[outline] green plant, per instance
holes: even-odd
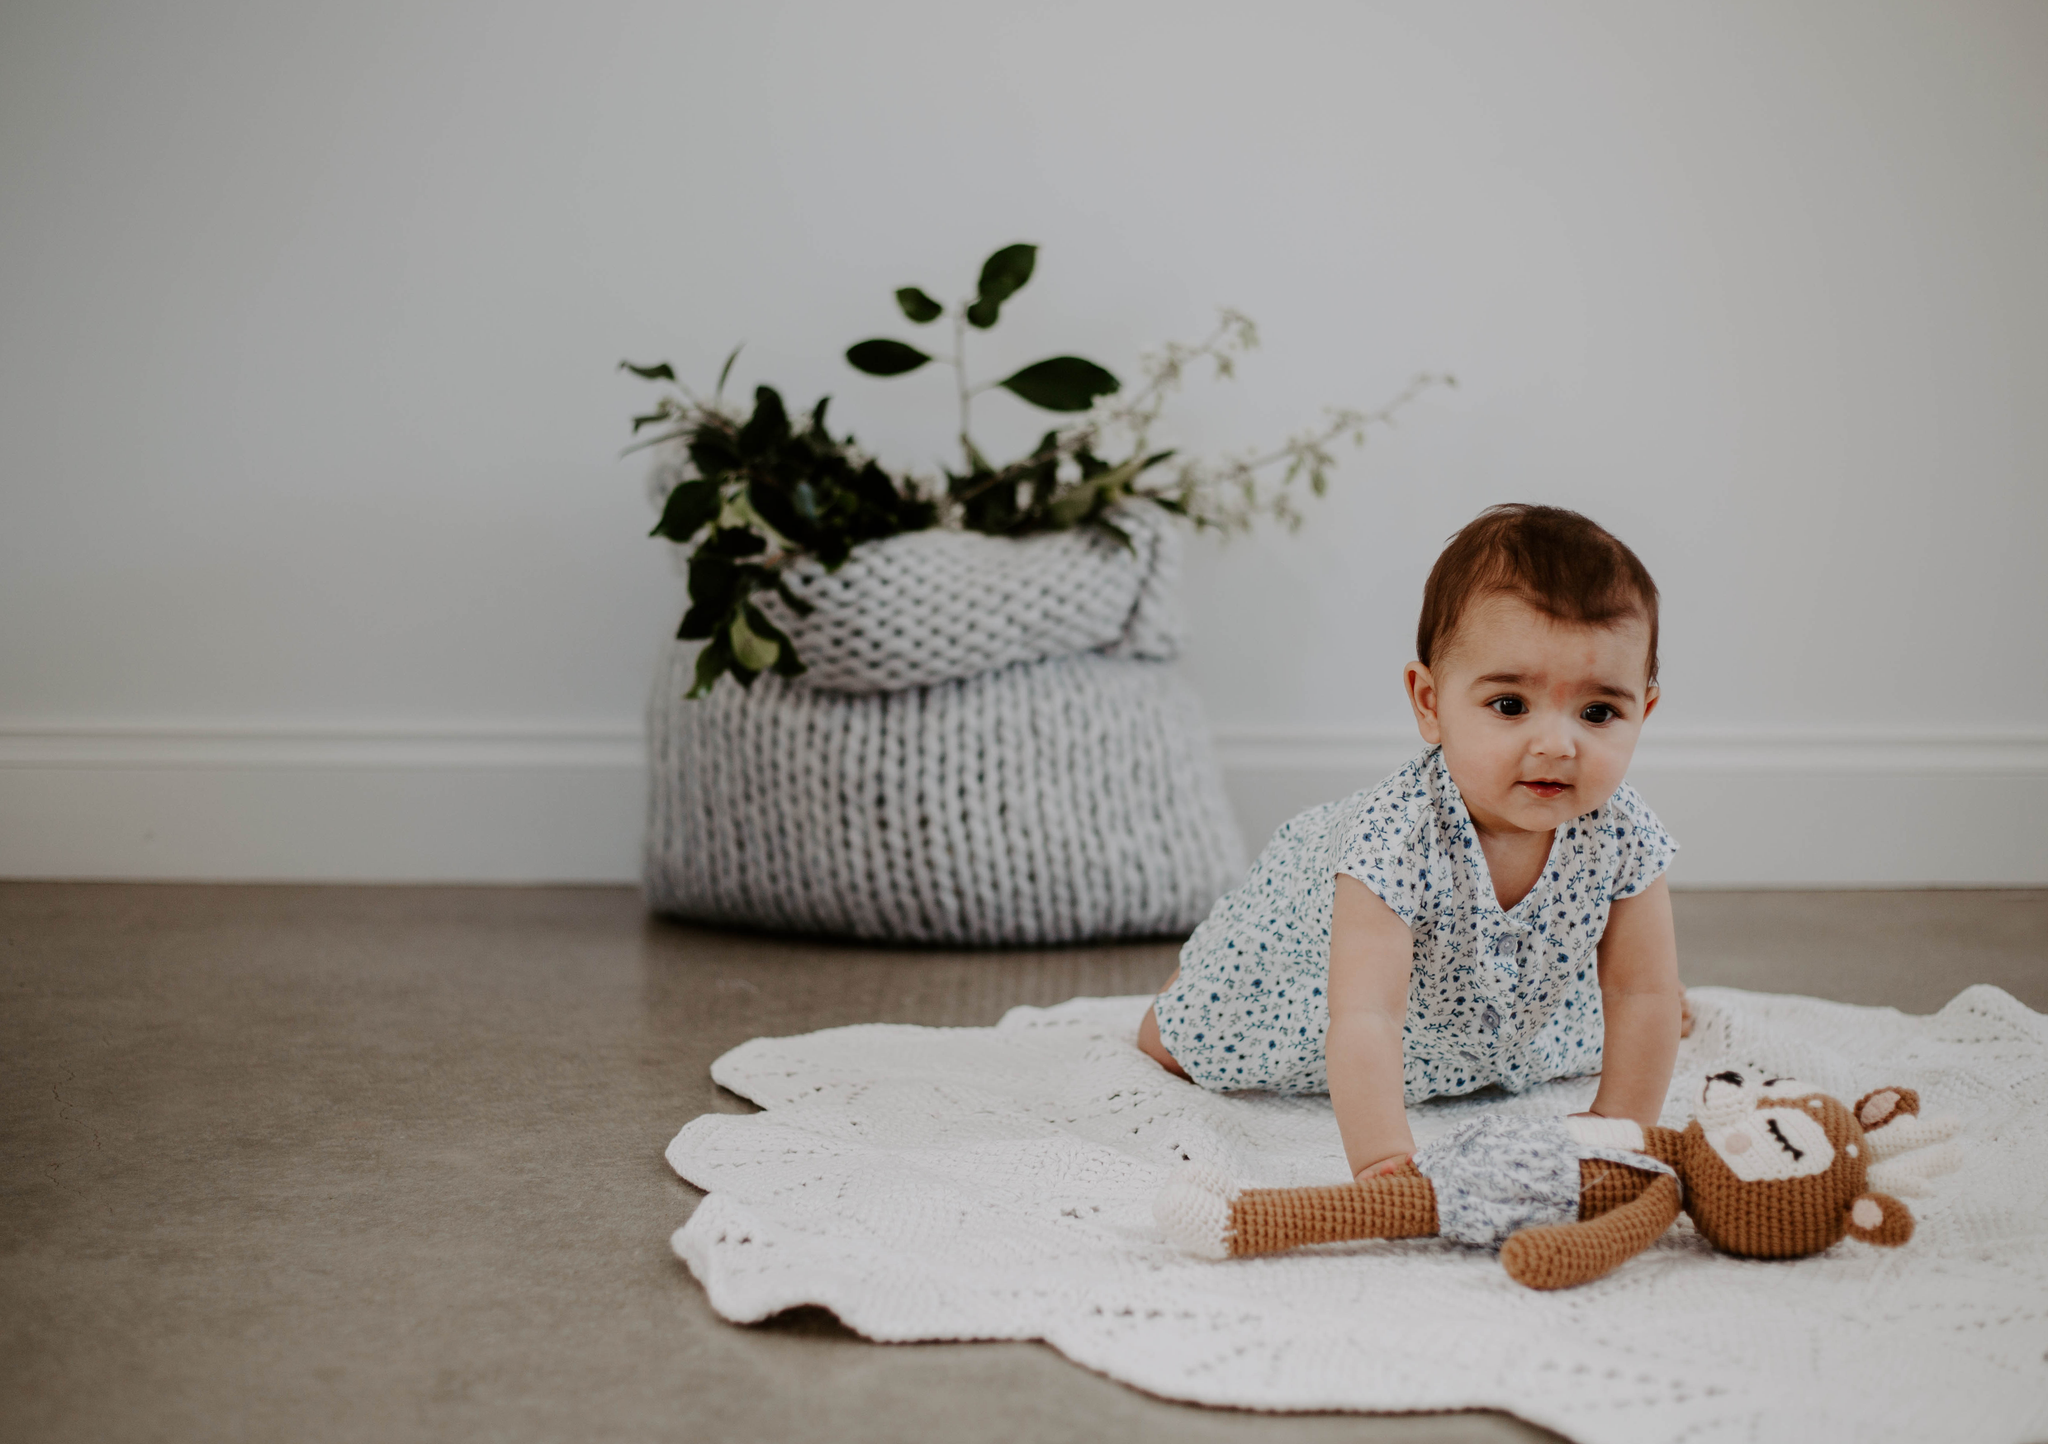
[[[1056,413],[1086,413],[1122,387],[1117,377],[1101,366],[1078,356],[1062,355],[1035,362],[998,381],[972,384],[965,347],[969,327],[985,331],[998,323],[1003,305],[1029,282],[1035,269],[1036,246],[1020,243],[999,249],[984,262],[974,295],[951,307],[953,342],[951,356],[935,356],[900,340],[877,338],[856,343],[844,353],[849,364],[871,376],[890,377],[908,374],[934,361],[952,368],[955,380],[963,471],[946,473],[946,495],[964,528],[995,534],[1014,534],[1070,526],[1098,518],[1108,508],[1091,504],[1101,488],[1086,488],[1091,505],[1075,505],[1084,488],[1062,487],[1062,480],[1093,481],[1112,470],[1077,437],[1071,440],[1059,430],[1048,432],[1031,455],[1001,468],[989,464],[971,436],[973,399],[991,390],[1003,389],[1032,405]],[[948,315],[948,308],[914,285],[894,292],[899,308],[913,324],[928,325]],[[1079,468],[1078,478],[1061,478],[1059,462],[1070,456]],[[1164,452],[1146,464],[1165,459]]]
[[[669,491],[652,534],[694,547],[688,563],[689,606],[676,636],[707,643],[698,656],[691,696],[701,696],[726,672],[748,686],[764,670],[792,677],[805,670],[790,639],[761,612],[754,595],[772,589],[800,616],[810,609],[784,583],[782,570],[799,556],[810,555],[835,570],[860,542],[930,527],[938,509],[856,450],[851,437],[836,440],[825,427],[829,397],[820,401],[800,426],[792,424],[780,394],[770,386],[757,387],[752,414],[743,419],[722,403],[724,383],[739,352],[734,351],[721,371],[718,386],[708,403],[689,394],[667,365],[621,365],[646,379],[670,381],[678,392],[635,421],[635,429],[662,422],[669,427],[642,445],[680,443],[693,475],[680,480]]]
[[[1212,334],[1195,344],[1173,343],[1140,359],[1144,382],[1129,395],[1107,369],[1075,355],[1048,357],[997,381],[973,384],[967,367],[968,330],[988,330],[1035,270],[1036,247],[1020,243],[997,250],[982,266],[975,294],[948,308],[914,285],[895,292],[898,309],[915,325],[953,318],[951,355],[937,356],[900,340],[873,337],[847,349],[848,364],[873,377],[900,377],[936,361],[954,370],[962,467],[929,488],[912,475],[891,476],[848,437],[835,439],[826,428],[826,397],[796,426],[773,387],[757,386],[752,414],[744,418],[722,398],[738,349],[727,357],[711,399],[700,399],[678,380],[669,364],[621,367],[674,388],[632,426],[657,430],[628,447],[677,446],[686,472],[669,492],[653,534],[690,548],[689,607],[676,635],[704,641],[690,695],[703,696],[724,673],[748,686],[764,670],[792,677],[805,670],[790,639],[761,612],[756,595],[772,590],[799,616],[809,608],[782,580],[785,567],[806,555],[835,570],[859,543],[942,524],[1003,536],[1088,526],[1130,545],[1113,512],[1128,501],[1153,503],[1204,528],[1239,532],[1265,514],[1298,528],[1292,488],[1303,481],[1315,496],[1325,493],[1338,439],[1359,443],[1423,390],[1453,378],[1421,374],[1391,402],[1373,412],[1332,409],[1323,423],[1268,451],[1203,462],[1152,446],[1152,432],[1193,365],[1207,361],[1220,379],[1233,375],[1237,358],[1258,344],[1251,320],[1226,309]],[[1048,431],[1028,455],[1000,466],[988,462],[971,437],[974,398],[995,389],[1074,420]]]

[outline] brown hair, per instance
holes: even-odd
[[[1626,545],[1582,514],[1561,508],[1523,504],[1500,504],[1487,509],[1452,537],[1428,576],[1417,634],[1417,657],[1426,667],[1446,651],[1466,610],[1477,599],[1496,592],[1516,595],[1557,620],[1595,625],[1610,624],[1633,615],[1643,617],[1649,625],[1648,680],[1655,682],[1658,671],[1658,590],[1646,568]]]

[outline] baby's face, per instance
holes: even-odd
[[[1448,650],[1438,655],[1435,669],[1409,664],[1409,692],[1424,740],[1441,744],[1445,762],[1475,821],[1483,830],[1546,832],[1605,803],[1624,778],[1643,722],[1656,703],[1658,689],[1647,681],[1648,625],[1639,617],[1600,627],[1558,621],[1511,595],[1493,595],[1469,607]]]

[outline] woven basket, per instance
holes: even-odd
[[[810,670],[795,682],[764,675],[748,690],[726,677],[705,699],[687,700],[696,647],[678,643],[659,674],[650,709],[652,783],[645,880],[654,907],[694,920],[928,944],[1021,945],[1188,932],[1241,876],[1245,863],[1198,704],[1169,666],[1178,649],[1178,535],[1154,507],[1120,512],[1131,549],[1091,531],[1012,540],[938,530],[863,545],[836,574],[808,564],[791,568],[789,586],[815,608],[802,619],[770,603]]]

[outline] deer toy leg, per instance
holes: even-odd
[[[1216,1259],[1281,1251],[1307,1244],[1357,1239],[1427,1237],[1439,1232],[1434,1187],[1411,1166],[1364,1182],[1324,1187],[1237,1190],[1211,1169],[1184,1169],[1155,1200],[1154,1216],[1169,1239],[1185,1251]]]

